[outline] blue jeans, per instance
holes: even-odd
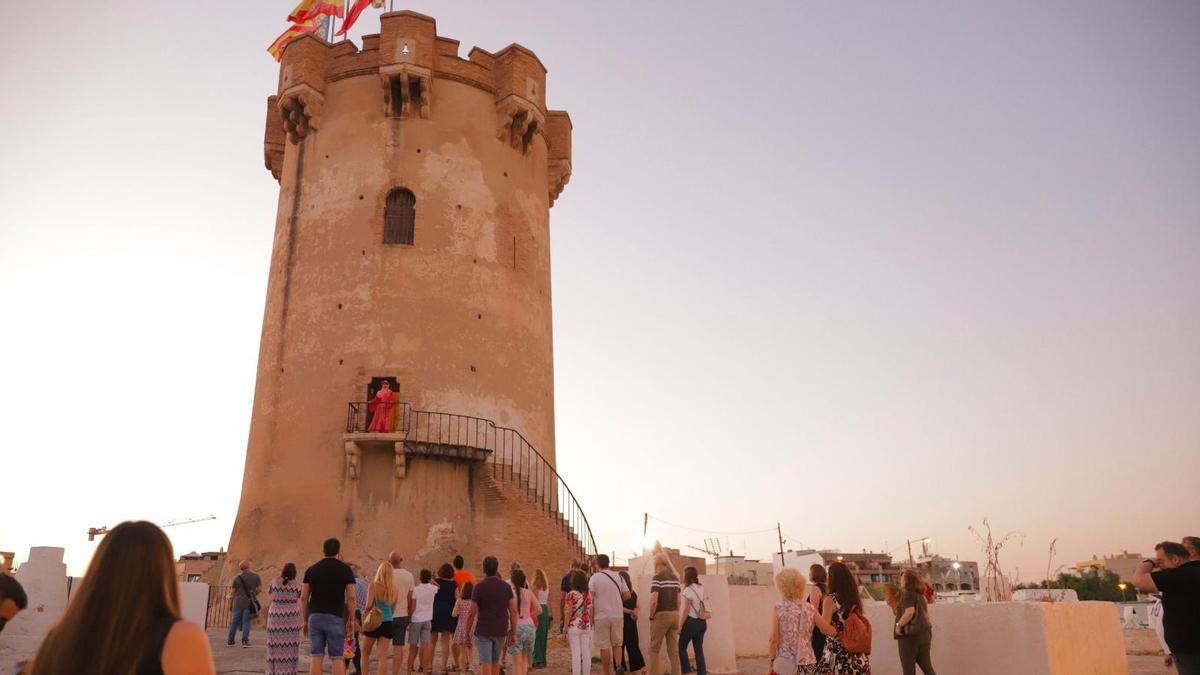
[[[322,613],[310,613],[307,622],[309,635],[310,649],[310,655],[316,657],[327,653],[330,658],[337,659],[342,657],[346,632],[346,623],[343,618],[335,615]]]
[[[681,667],[681,672],[686,673],[692,672],[687,653],[687,642],[692,642],[695,654],[696,670],[697,675],[706,675],[706,664],[703,649],[703,640],[707,627],[707,621],[688,616],[685,620],[679,634],[679,651]]]
[[[479,657],[480,664],[482,665],[499,663],[507,636],[490,637],[478,636],[474,637]]]
[[[242,631],[242,645],[249,645],[250,628],[251,618],[249,608],[234,608],[232,613],[227,640],[228,645],[234,644],[237,631],[240,625]]]

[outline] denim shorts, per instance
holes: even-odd
[[[480,636],[476,635],[475,640],[480,664],[494,664],[499,663],[507,636],[490,637]]]
[[[402,617],[393,617],[392,644],[395,646],[402,646],[406,643],[406,638],[411,617],[406,616]]]
[[[308,626],[310,646],[310,655],[317,656],[327,653],[332,658],[341,658],[343,653],[346,625],[344,618],[335,615],[322,613],[311,613],[308,618]]]
[[[430,642],[432,621],[423,621],[421,622],[413,622],[408,625],[408,634],[407,638],[409,646],[420,646]]]
[[[532,625],[518,625],[516,631],[515,640],[513,644],[507,647],[509,656],[517,656],[523,653],[532,655],[536,634],[536,628]]]

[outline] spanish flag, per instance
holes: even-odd
[[[349,11],[341,28],[335,34],[339,36],[344,35],[354,25],[362,11],[366,8],[366,6],[373,3],[373,0],[355,0]]]
[[[312,33],[316,28],[314,19],[310,19],[307,23],[300,23],[294,24],[286,30],[268,47],[268,51],[277,62],[281,60],[284,49],[292,40],[305,34]]]
[[[321,15],[330,15],[340,18],[344,15],[345,0],[300,0],[300,2],[288,17],[288,20],[296,24],[302,24],[312,20]]]

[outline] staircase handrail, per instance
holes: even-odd
[[[427,435],[433,428],[430,423],[437,418],[437,442],[456,440],[465,445],[486,449],[494,476],[504,477],[506,466],[509,479],[524,484],[527,494],[537,498],[547,512],[553,511],[561,517],[565,526],[579,539],[579,545],[585,556],[594,556],[598,551],[588,520],[572,490],[554,466],[516,429],[497,425],[492,419],[439,411],[416,410],[409,401],[395,401],[391,405],[396,407],[401,423],[398,430],[408,436],[415,431],[420,436],[420,430],[412,423],[425,415]],[[359,406],[367,406],[371,402],[360,401],[349,403],[347,433],[364,433],[358,426]],[[566,512],[550,497],[548,484],[552,479],[558,489],[559,503],[565,495],[570,511]],[[514,471],[518,448],[523,454],[525,472]],[[513,438],[519,447],[501,446],[500,438]],[[480,425],[483,426],[482,445],[469,443],[480,440]],[[407,440],[426,441],[431,439],[418,437]],[[446,421],[446,434],[443,436],[443,421]],[[473,427],[463,428],[464,422]]]

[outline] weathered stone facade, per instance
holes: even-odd
[[[278,92],[269,98],[264,149],[267,167],[281,185],[242,498],[229,549],[229,561],[247,558],[268,574],[290,560],[302,566],[319,557],[323,538],[339,536],[346,559],[366,564],[399,547],[413,566],[435,566],[461,551],[474,561],[488,553],[544,569],[555,579],[589,535],[560,526],[561,493],[552,468],[555,462],[549,230],[549,209],[569,179],[571,122],[566,112],[545,109],[546,70],[533,52],[514,44],[494,54],[475,48],[459,59],[457,41],[437,36],[433,19],[410,11],[383,14],[380,34],[365,36],[361,50],[348,41],[331,44],[309,34],[290,43],[282,56]],[[403,432],[368,435],[348,424],[349,403],[365,401],[372,378],[394,377],[410,409],[470,416],[491,441],[439,445]],[[390,192],[406,189],[415,201],[410,243],[384,243],[384,214]],[[496,427],[514,429],[535,449],[500,460],[485,446],[499,436]],[[517,484],[535,474],[533,492]]]

